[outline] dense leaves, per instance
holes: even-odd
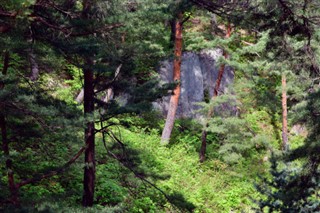
[[[1,130],[0,173],[0,212],[28,211],[141,212],[246,212],[254,211],[285,212],[319,212],[319,150],[319,24],[319,3],[315,0],[297,0],[221,1],[203,0],[177,1],[137,0],[87,1],[69,0],[45,1],[41,0],[17,1],[4,0],[0,7],[0,44],[1,50],[0,73],[0,126]],[[211,97],[205,97],[201,112],[206,116],[209,109],[215,109],[205,126],[208,140],[206,161],[199,165],[198,156],[201,140],[202,120],[181,119],[177,121],[168,146],[159,146],[160,134],[164,121],[161,112],[154,111],[151,103],[165,95],[170,95],[177,84],[160,85],[157,76],[158,63],[164,58],[173,57],[173,19],[178,14],[182,14],[184,50],[199,51],[205,48],[222,48],[228,56],[217,61],[217,66],[225,64],[233,68],[235,75],[234,85],[223,94],[210,102]],[[80,206],[82,190],[83,168],[93,168],[96,175],[93,202],[94,208],[83,210]],[[289,151],[281,152],[281,94],[284,90],[288,95]],[[87,133],[96,140],[94,158],[92,162],[81,163],[89,145],[83,139]],[[224,38],[227,22],[232,29],[232,37]],[[287,76],[287,89],[281,88],[281,76]],[[90,91],[90,110],[88,110],[88,87]],[[83,131],[90,123],[92,132]],[[92,81],[88,82],[88,70]]]

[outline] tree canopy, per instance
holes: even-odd
[[[0,181],[0,211],[11,212],[63,211],[154,212],[320,212],[319,166],[320,162],[319,123],[319,46],[320,6],[317,0],[231,0],[172,0],[168,1],[150,0],[27,0],[4,0],[0,6],[0,126],[1,130]],[[213,94],[208,91],[198,91],[204,98],[202,103],[187,103],[198,105],[197,118],[175,118],[181,104],[180,94],[185,92],[185,86],[194,91],[199,87],[181,80],[181,75],[185,75],[184,66],[192,66],[198,58],[187,59],[184,55],[190,52],[201,54],[205,50],[219,50],[221,57],[217,59],[207,58],[217,71]],[[172,82],[160,82],[162,64],[165,60],[173,66]],[[234,79],[226,90],[219,90],[227,68],[233,71]],[[168,115],[156,107],[167,96],[171,97]],[[200,66],[191,69],[199,72],[206,65],[199,62]]]

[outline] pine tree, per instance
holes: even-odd
[[[72,55],[65,51],[67,47],[64,42],[58,41],[62,39],[66,39],[66,35],[74,37],[71,41],[76,45],[88,45],[84,42],[89,41],[95,33],[103,33],[102,27],[109,29],[106,25],[102,23],[98,16],[93,17],[100,25],[94,26],[91,20],[84,20],[91,16],[92,11],[89,6],[90,2],[84,0],[83,10],[77,10],[74,2],[67,1],[54,3],[40,1],[35,4],[32,3],[21,6],[26,8],[26,13],[24,13],[24,19],[16,19],[18,12],[11,12],[9,3],[7,4],[8,8],[3,8],[0,14],[8,19],[8,23],[22,20],[27,22],[27,27],[15,28],[15,25],[8,25],[8,29],[2,32],[7,34],[7,38],[11,39],[17,30],[21,35],[26,34],[30,28],[31,35],[31,39],[39,44],[43,44],[49,46],[55,51],[65,52],[64,58],[72,63]],[[78,158],[83,151],[86,150],[87,159],[88,165],[94,164],[94,151],[91,150],[94,145],[94,122],[89,120],[86,132],[86,142],[87,140],[90,148],[83,148],[70,160],[61,168],[46,173],[38,178],[27,178],[14,185],[12,172],[9,172],[9,178],[10,186],[13,195],[14,189],[39,180],[50,177],[61,172]],[[83,59],[88,62],[84,66],[86,88],[85,93],[85,114],[93,114],[94,95],[93,86],[94,88],[93,75],[93,64],[90,60],[94,53],[90,52],[84,55]],[[85,206],[92,205],[93,201],[94,176],[93,172],[85,177],[92,177],[90,183],[84,186],[90,185],[88,201],[84,201]],[[6,155],[10,155],[7,141],[3,136],[3,150]],[[21,39],[24,44],[21,49],[30,44],[29,37]],[[49,114],[31,115],[37,117],[41,120],[40,116],[48,116],[55,111],[48,111]],[[3,120],[2,130],[5,137],[6,132],[5,121]],[[30,63],[33,71],[35,64],[34,58],[31,58]],[[90,34],[89,38],[80,44],[78,41]],[[4,42],[14,53],[17,49],[13,49],[5,39]],[[77,25],[76,20],[83,19],[83,25]],[[8,171],[11,166],[10,160],[8,157]],[[33,81],[38,74],[33,72]],[[35,102],[41,101],[41,97],[35,99]],[[94,42],[93,46],[87,46],[87,48],[96,47]],[[54,121],[50,116],[45,118]],[[3,66],[7,69],[6,62]],[[44,98],[43,102],[48,102]],[[31,101],[31,105],[36,103]],[[75,127],[82,122],[78,122]],[[59,127],[59,122],[55,124]],[[25,94],[19,89],[20,93]],[[15,196],[13,201],[17,200]],[[15,7],[20,5],[12,5]],[[73,128],[69,127],[69,131]],[[7,102],[11,101],[8,98]]]
[[[10,112],[7,107],[3,109],[8,117],[7,124],[7,130],[9,138],[20,137],[22,131],[29,132],[29,140],[25,134],[20,141],[28,141],[35,137],[37,141],[50,144],[50,152],[65,147],[60,143],[53,145],[58,139],[67,143],[70,137],[74,136],[74,141],[79,147],[78,135],[83,123],[86,123],[85,133],[85,143],[76,154],[56,152],[59,157],[59,161],[51,161],[44,155],[33,156],[25,153],[30,159],[30,165],[34,161],[50,161],[50,166],[23,168],[23,173],[16,173],[17,180],[16,189],[31,183],[35,183],[63,172],[80,157],[82,153],[86,151],[83,206],[92,206],[94,201],[94,181],[95,177],[94,138],[96,133],[109,130],[109,119],[124,113],[139,113],[150,108],[151,102],[167,92],[167,88],[159,88],[156,81],[150,81],[150,73],[144,73],[154,66],[159,58],[164,56],[164,51],[159,51],[161,42],[166,43],[164,25],[158,20],[167,20],[166,15],[163,11],[167,4],[158,5],[151,1],[130,5],[115,1],[106,2],[102,1],[74,1],[66,0],[52,2],[44,1],[28,2],[28,4],[12,4],[8,1],[0,10],[0,15],[5,21],[0,23],[1,31],[4,35],[0,40],[2,46],[9,50],[14,56],[11,62],[22,61],[14,66],[10,66],[14,73],[21,73],[23,78],[19,79],[10,77],[15,84],[7,84],[1,100],[1,106],[16,102],[25,95],[31,96],[30,102],[21,101],[19,107],[25,105],[25,111],[14,108]],[[25,72],[21,67],[38,67],[38,71],[43,72],[43,68],[51,70],[66,69],[69,64],[82,70],[84,74],[84,113],[86,117],[84,122],[75,107],[55,99],[50,100],[50,91],[43,91],[41,81],[31,83],[24,78],[31,75],[29,69]],[[126,92],[130,95],[127,106],[121,105],[115,100],[105,102],[101,100],[103,93],[112,87],[115,93]],[[140,31],[136,31],[137,20],[143,23],[148,22]],[[53,133],[44,134],[42,127],[53,128]],[[101,130],[95,129],[94,123],[98,121],[104,125]],[[159,29],[157,32],[145,31],[145,27],[153,30],[155,25]],[[32,126],[27,121],[33,118],[39,119]],[[21,165],[18,158],[13,161],[16,168]],[[10,149],[17,150],[16,144],[12,143]],[[37,150],[38,146],[31,143],[32,150]],[[72,113],[78,114],[79,120],[75,119]],[[116,74],[120,63],[121,66],[120,74]],[[25,52],[29,53],[29,58],[22,56]],[[73,112],[63,112],[63,107],[68,110]],[[23,128],[16,123],[26,124]],[[151,18],[145,19],[151,11]],[[7,98],[8,91],[11,95],[11,99]],[[27,87],[29,83],[35,91]],[[97,118],[97,110],[101,114]],[[63,131],[57,131],[62,126]],[[146,62],[139,64],[140,60]],[[147,8],[153,8],[149,12]],[[30,57],[34,53],[35,58]],[[139,79],[136,83],[133,79]],[[17,91],[22,95],[17,95]],[[66,115],[66,119],[61,118]],[[23,84],[24,79],[27,83]],[[63,161],[67,162],[61,165]]]
[[[61,160],[69,158],[72,143],[77,144],[78,138],[75,133],[81,129],[79,117],[79,111],[73,107],[68,105],[64,102],[55,99],[51,96],[38,85],[28,82],[28,78],[19,76],[19,67],[23,65],[27,61],[21,60],[19,63],[19,57],[12,53],[10,48],[11,55],[8,59],[8,64],[2,67],[8,67],[8,72],[6,76],[2,76],[2,81],[3,87],[0,94],[1,114],[4,115],[1,124],[2,136],[1,134],[2,151],[5,156],[7,168],[9,187],[11,198],[7,201],[18,206],[19,202],[19,192],[20,188],[28,184],[37,182],[45,178],[51,177],[64,171],[70,164],[61,167]],[[47,154],[53,158],[49,161]],[[68,152],[62,150],[66,150],[69,146]],[[12,156],[12,152],[17,154]],[[23,157],[23,162],[20,161]],[[1,173],[5,172],[2,169]]]
[[[175,116],[178,106],[180,93],[181,89],[180,80],[181,73],[182,51],[182,32],[183,18],[183,14],[181,11],[177,16],[175,23],[174,31],[175,39],[174,45],[175,47],[174,54],[173,77],[173,81],[177,84],[171,96],[170,101],[169,108],[165,125],[162,133],[161,140],[161,144],[165,144],[169,143],[170,138],[172,130],[174,124]]]
[[[284,163],[279,163],[280,160],[273,156],[271,159],[271,167],[270,172],[272,176],[271,180],[266,178],[262,179],[261,183],[257,187],[258,191],[265,196],[263,199],[258,200],[259,209],[263,212],[266,210],[269,212],[316,212],[320,210],[319,193],[320,186],[319,181],[320,181],[319,176],[320,175],[318,163],[314,164],[315,163],[307,162],[303,169],[298,167],[293,163],[286,162]]]
[[[204,162],[205,161],[205,157],[207,140],[207,132],[206,128],[208,127],[208,123],[206,122],[204,125],[204,129],[202,130],[201,141],[201,146],[199,156],[200,162]],[[218,95],[218,91],[220,90],[220,86],[223,76],[225,70],[225,66],[223,63],[220,67],[218,75],[214,89],[214,93],[212,99],[211,97],[211,101],[215,101],[214,100]],[[225,38],[229,38],[231,35],[231,28],[230,24],[228,24],[226,33]],[[210,108],[207,115],[207,119],[209,119],[213,116],[214,110],[213,108]],[[223,51],[223,55],[225,59],[228,57],[226,51]]]
[[[255,58],[251,64],[255,66],[255,74],[262,70],[266,72],[272,72],[273,77],[277,82],[282,75],[290,73],[295,79],[304,78],[303,72],[308,72],[309,76],[306,81],[311,85],[312,83],[312,77],[317,76],[319,66],[317,61],[318,55],[318,47],[312,43],[318,40],[317,31],[320,22],[314,18],[320,12],[315,9],[317,1],[306,1],[302,3],[299,1],[256,1],[236,2],[230,3],[227,1],[218,3],[210,2],[205,0],[191,1],[206,9],[224,17],[229,17],[233,24],[249,31],[265,32],[270,37],[266,40],[264,53]],[[305,211],[310,212],[319,211],[319,155],[318,130],[317,112],[318,92],[313,92],[308,99],[307,113],[303,115],[304,110],[297,113],[303,118],[300,122],[306,122],[308,118],[310,125],[310,133],[304,145],[288,154],[286,158],[285,168],[277,170],[277,162],[273,159],[272,170],[271,168],[272,181],[264,180],[267,187],[259,187],[262,192],[268,197],[260,202],[261,209],[268,205],[268,211],[295,212]],[[271,111],[271,115],[274,115],[275,104],[266,98],[261,104],[267,106]],[[284,105],[283,112],[284,122],[283,124],[284,142],[287,140],[285,136],[286,131],[286,107]],[[248,66],[239,65],[238,63],[233,63],[230,59],[230,64],[239,69],[246,70],[251,70]],[[294,165],[292,161],[297,159],[303,159],[304,164],[302,167]],[[307,94],[306,87],[300,83],[300,90]],[[253,52],[258,52],[262,49],[256,49],[249,47]],[[302,101],[293,98],[294,95],[290,94],[293,101]],[[261,82],[268,82],[264,79],[260,79]],[[229,9],[233,9],[233,13],[229,13]],[[283,104],[286,105],[284,100]]]

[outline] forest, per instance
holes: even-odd
[[[278,212],[291,213],[320,211],[320,1],[316,0],[1,0],[0,9],[0,183],[0,212],[115,212],[168,212],[223,213]]]

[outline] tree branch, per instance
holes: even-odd
[[[33,177],[29,179],[24,180],[16,184],[16,188],[19,188],[25,185],[32,183],[38,182],[42,180],[42,179],[49,178],[53,176],[57,175],[64,172],[67,169],[77,160],[86,149],[88,145],[86,142],[86,145],[79,150],[72,158],[61,167],[58,168],[45,174],[39,175],[40,176],[34,175],[33,176]]]
[[[1,17],[6,17],[15,18],[18,14],[18,12],[16,11],[11,12],[7,11],[0,10],[0,17],[3,16]]]

